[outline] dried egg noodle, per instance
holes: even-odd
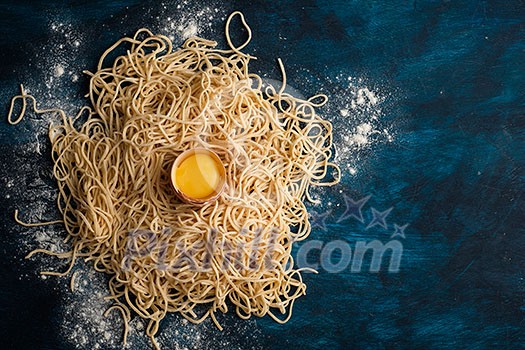
[[[28,254],[45,253],[72,260],[69,269],[63,273],[42,272],[46,274],[65,275],[71,271],[77,257],[92,261],[96,270],[110,275],[109,288],[115,305],[106,312],[116,309],[122,313],[126,326],[124,341],[132,311],[149,321],[146,331],[157,348],[155,337],[161,320],[170,312],[177,312],[196,324],[209,317],[221,328],[215,317],[216,311],[227,312],[230,304],[241,318],[268,315],[278,322],[287,322],[295,299],[304,294],[306,287],[291,257],[292,243],[307,237],[311,230],[304,200],[311,200],[308,189],[312,185],[333,185],[340,177],[339,168],[329,161],[332,155],[332,125],[315,114],[315,109],[326,102],[326,96],[318,95],[304,101],[284,93],[286,79],[282,62],[283,85],[278,92],[273,86],[264,86],[261,77],[248,71],[248,64],[253,57],[239,51],[250,42],[251,32],[241,12],[234,12],[226,21],[226,35],[230,50],[218,50],[215,42],[195,37],[188,39],[180,49],[175,49],[167,37],[141,29],[133,37],[120,39],[101,56],[96,73],[85,72],[90,76],[89,96],[92,106],[83,108],[76,118],[67,117],[62,110],[39,110],[33,97],[24,91],[13,99],[8,119],[11,124],[20,123],[29,101],[37,113],[58,112],[62,123],[50,127],[54,172],[59,188],[58,206],[72,247],[71,253],[57,253],[39,249]],[[170,167],[177,156],[187,149],[208,148],[220,157],[226,169],[226,188],[217,201],[200,206],[182,203],[176,197],[170,183]],[[230,21],[237,14],[248,32],[248,40],[237,48],[232,44],[229,34]],[[109,56],[124,45],[128,48],[126,54],[118,57],[108,66]],[[22,113],[14,120],[13,110],[17,100],[22,102]],[[89,114],[80,127],[73,124],[79,116]]]

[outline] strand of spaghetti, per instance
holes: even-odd
[[[73,293],[75,290],[75,283],[76,277],[78,273],[78,271],[74,271],[71,277],[70,282],[70,289]]]
[[[235,11],[229,16],[226,22],[225,31],[226,38],[228,46],[232,49],[232,51],[236,53],[242,55],[246,55],[239,50],[241,50],[248,45],[251,40],[252,36],[252,34],[251,29],[247,23],[243,14],[239,11]],[[232,43],[229,30],[231,20],[237,15],[240,17],[241,21],[242,24],[247,31],[248,35],[248,37],[244,43],[237,47]]]
[[[215,316],[215,312],[211,312],[210,315],[211,318],[214,323],[219,330],[222,331],[223,329],[223,328],[218,321]]]
[[[160,350],[160,347],[154,336],[156,333],[158,329],[159,322],[158,320],[154,320],[152,319],[149,323],[146,329],[146,333],[150,338],[156,350]]]
[[[57,113],[61,116],[63,120],[67,117],[65,113],[62,109],[55,108],[49,109],[38,109],[37,104],[35,97],[31,95],[26,94],[21,84],[22,93],[13,97],[11,101],[10,107],[8,113],[8,118],[7,116],[8,122],[12,125],[16,125],[22,120],[25,115],[27,108],[27,104],[26,100],[29,99],[32,101],[32,105],[34,112],[38,114],[53,113]],[[19,116],[14,120],[12,119],[14,111],[14,104],[18,99],[22,99],[22,108]]]
[[[23,87],[24,86],[20,84],[21,94],[16,96],[12,98],[10,106],[8,113],[8,117],[7,117],[9,124],[14,125],[18,124],[22,119],[25,114],[27,104],[26,102],[26,98],[27,96]],[[22,108],[20,114],[16,120],[12,120],[12,116],[15,102],[19,99],[22,99]]]
[[[29,259],[34,255],[40,253],[46,254],[48,255],[57,257],[61,259],[70,258],[72,257],[72,252],[57,253],[46,249],[42,249],[38,248],[33,250],[25,256],[25,259]]]
[[[26,227],[37,227],[47,225],[62,224],[65,222],[62,220],[58,220],[43,222],[33,223],[29,223],[21,221],[18,217],[19,212],[17,208],[14,213],[14,220],[19,224]]]
[[[74,265],[76,261],[77,255],[76,249],[79,249],[75,246],[71,252],[71,260],[69,264],[69,266],[66,270],[62,272],[49,271],[45,271],[39,272],[43,275],[49,275],[63,277],[69,274],[73,268]],[[61,256],[55,254],[51,254],[49,255],[54,255],[58,257],[60,257]]]
[[[128,324],[129,320],[129,316],[127,314],[125,309],[120,305],[114,305],[110,307],[105,311],[104,315],[106,318],[113,309],[118,310],[121,314],[124,321],[123,344],[125,346],[127,343],[127,338],[129,330],[129,326]]]

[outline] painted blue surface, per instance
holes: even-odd
[[[235,8],[243,11],[256,36],[251,46],[260,60],[254,66],[279,79],[274,57],[282,57],[288,67],[288,81],[316,80],[305,94],[312,94],[323,85],[325,94],[341,88],[340,83],[323,79],[343,72],[365,77],[376,86],[388,86],[396,100],[387,110],[384,121],[396,126],[395,142],[375,144],[362,158],[360,172],[354,176],[344,176],[342,184],[324,191],[325,200],[343,204],[340,191],[355,199],[372,195],[364,210],[365,222],[370,221],[370,207],[382,210],[393,207],[389,225],[409,223],[404,242],[400,273],[351,272],[306,274],[307,295],[297,301],[291,321],[281,326],[266,318],[256,321],[261,333],[253,340],[246,334],[226,333],[245,349],[255,343],[266,349],[375,349],[430,348],[454,349],[523,348],[525,343],[525,197],[525,3],[521,1],[312,1],[251,1],[240,5],[222,4],[228,13]],[[8,97],[17,92],[17,84],[29,75],[42,73],[27,69],[28,59],[47,38],[46,29],[48,16],[72,18],[88,37],[96,38],[79,59],[93,68],[96,58],[111,42],[145,24],[143,8],[148,8],[147,19],[160,10],[154,2],[123,1],[109,2],[48,1],[40,2],[0,3],[0,90],[2,111],[7,111]],[[0,336],[10,349],[62,349],[54,322],[58,291],[36,279],[20,281],[17,276],[37,269],[37,265],[18,267],[13,253],[17,242],[10,236],[18,231],[10,216],[15,203],[2,198],[4,210],[1,215]],[[344,238],[352,247],[358,239],[389,241],[389,231],[376,226],[367,230],[366,225],[351,219],[336,223],[345,207],[340,205],[326,219],[327,228],[315,227],[310,238],[325,242]],[[4,120],[0,125],[1,158],[7,168],[0,172],[2,178],[16,174],[16,155],[29,138],[25,127],[9,128]],[[71,93],[81,96],[86,86],[75,86]],[[284,33],[288,42],[275,40]],[[334,124],[334,134],[344,126]],[[216,332],[210,338],[227,336]]]

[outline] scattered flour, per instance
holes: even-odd
[[[394,92],[389,86],[383,86],[378,82],[372,81],[365,77],[356,77],[342,73],[332,76],[321,77],[308,69],[298,68],[296,75],[303,77],[310,77],[310,79],[288,79],[286,91],[296,97],[303,98],[300,92],[323,93],[328,96],[328,103],[316,110],[323,118],[332,122],[333,128],[334,160],[341,167],[343,177],[357,175],[365,162],[370,150],[380,144],[393,142],[395,135],[390,113],[395,105]],[[279,88],[280,82],[270,79],[263,73],[263,81],[267,81]],[[312,85],[321,87],[316,91],[312,91]]]
[[[76,82],[83,69],[87,66],[87,62],[83,59],[81,54],[85,48],[83,44],[85,40],[84,35],[81,31],[77,29],[74,23],[62,18],[60,19],[51,19],[48,25],[50,37],[50,41],[44,44],[44,48],[40,52],[35,54],[37,59],[36,66],[45,74],[44,78],[48,92],[46,102],[61,102],[65,99],[69,102],[68,96],[61,96],[60,101],[56,95],[56,89],[65,89],[71,86],[71,82]],[[38,95],[40,99],[43,97]],[[38,92],[32,91],[36,94]]]
[[[319,78],[314,82],[321,87],[319,92],[324,93],[329,97],[326,105],[318,109],[318,113],[324,118],[332,122],[333,128],[334,160],[340,167],[343,180],[349,177],[358,177],[366,168],[367,160],[371,150],[380,145],[394,141],[394,126],[391,120],[391,114],[395,105],[394,92],[391,88],[369,80],[364,77],[354,77],[342,73],[324,78]],[[326,206],[325,210],[330,210],[331,205],[322,201],[327,189],[319,187],[311,187],[311,197],[319,203],[309,204],[313,207]],[[338,196],[335,206],[344,205],[342,197]],[[299,89],[308,91],[312,86],[299,86]],[[305,76],[313,76],[306,70],[300,73]],[[295,83],[289,80],[288,84]]]
[[[152,19],[154,24],[150,27],[161,34],[167,35],[173,41],[181,40],[182,41],[195,36],[202,36],[215,24],[222,24],[226,18],[226,12],[220,1],[213,5],[209,1],[200,3],[200,2],[181,1],[176,5],[165,2],[160,3],[163,14],[156,14]]]
[[[337,85],[338,92],[331,93],[326,112],[321,111],[334,125],[334,141],[336,153],[335,161],[343,168],[343,177],[347,174],[353,176],[357,174],[365,158],[366,150],[379,143],[390,142],[394,140],[392,127],[385,116],[391,103],[391,93],[384,87],[372,83],[363,78],[357,78],[340,74],[330,80]]]

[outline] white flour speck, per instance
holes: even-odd
[[[196,24],[194,22],[190,22],[183,30],[182,28],[182,38],[185,39],[196,36],[198,32],[198,28]],[[181,28],[182,26],[178,27]]]
[[[374,93],[367,88],[362,88],[358,89],[356,94],[356,98],[354,101],[353,108],[356,108],[356,104],[357,105],[361,106],[368,102],[371,106],[377,105],[378,100]]]
[[[64,68],[60,65],[56,65],[54,69],[54,76],[58,78],[59,77],[61,77],[64,73],[65,72]]]

